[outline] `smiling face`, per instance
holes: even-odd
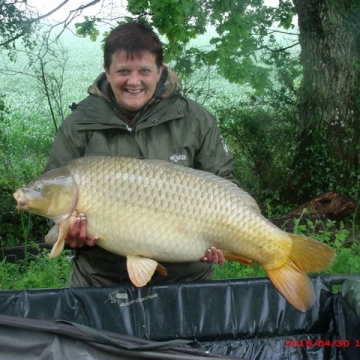
[[[126,110],[131,112],[136,111],[143,107],[152,97],[155,91],[157,82],[160,78],[163,68],[163,64],[159,69],[157,66],[155,60],[155,56],[146,51],[141,53],[141,57],[137,56],[130,57],[125,51],[121,51],[112,55],[112,61],[110,67],[104,66],[108,82],[109,81],[117,103],[120,106]]]

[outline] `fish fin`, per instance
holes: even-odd
[[[168,274],[166,269],[163,265],[159,264],[158,263],[156,270],[159,274],[163,276],[167,276],[167,274]]]
[[[289,233],[288,234],[291,239],[293,244],[292,251],[290,256],[293,261],[302,271],[307,272],[316,272],[321,271],[327,269],[331,265],[335,258],[336,254],[334,250],[330,247],[325,244],[311,238],[304,236]]]
[[[316,240],[303,236],[288,233],[293,243],[290,255],[284,265],[276,269],[265,269],[271,281],[278,290],[294,307],[303,312],[307,311],[313,303],[314,296],[313,287],[310,279],[304,272],[319,271],[324,270],[330,266],[336,255],[334,250],[328,246]]]
[[[55,244],[59,235],[59,227],[58,225],[54,225],[50,230],[46,236],[45,237],[45,242],[49,244]]]
[[[297,267],[292,261],[288,261],[285,265],[277,269],[267,270],[267,273],[270,279],[273,284],[286,300],[290,302],[294,307],[300,311],[305,312],[309,309],[313,302],[314,294],[312,284],[310,278]]]
[[[58,256],[63,249],[65,244],[65,237],[67,236],[70,226],[71,222],[69,217],[62,222],[61,222],[59,226],[58,225],[59,231],[58,238],[53,246],[51,251],[49,255],[50,258],[54,258],[54,257]]]
[[[133,255],[127,255],[127,268],[130,280],[135,286],[140,287],[145,286],[151,279],[154,273],[158,266],[158,263],[154,260],[147,258],[139,256]]]
[[[226,254],[224,258],[230,261],[236,261],[248,266],[253,266],[253,263],[249,260],[246,258],[240,255]]]

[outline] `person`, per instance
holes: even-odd
[[[233,159],[225,147],[214,117],[204,107],[181,94],[182,85],[178,78],[163,62],[163,47],[157,35],[147,24],[139,22],[127,22],[113,29],[107,38],[104,48],[104,70],[88,89],[88,96],[75,106],[72,112],[62,124],[54,141],[45,169],[47,171],[66,165],[70,160],[81,157],[100,155],[135,157],[141,159],[160,159],[213,173],[236,183],[233,171]],[[126,269],[126,258],[106,251],[96,245],[97,237],[88,240],[86,232],[86,216],[80,214],[69,230],[65,243],[73,249],[73,264],[68,283],[68,287],[115,286],[129,281]],[[165,276],[155,273],[150,283],[207,280],[212,279],[214,263],[224,264],[225,258],[221,251],[212,246],[205,254],[201,261],[188,263],[172,264],[163,264],[169,274]]]

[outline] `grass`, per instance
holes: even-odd
[[[360,246],[355,221],[352,220],[350,230],[346,227],[343,222],[337,223],[328,219],[326,223],[325,222],[308,220],[306,225],[300,225],[300,219],[296,219],[296,233],[303,234],[313,238],[330,246],[335,250],[337,255],[331,267],[324,271],[325,274],[360,274]],[[351,242],[348,241],[352,238]]]
[[[23,245],[23,259],[12,261],[6,258],[3,251],[2,256],[3,260],[0,261],[0,290],[9,289],[25,289],[48,288],[58,288],[65,287],[71,270],[71,263],[70,259],[71,251],[63,251],[59,256],[54,259],[50,259],[48,250],[40,248],[39,242],[30,241],[30,235],[34,227],[37,226],[40,218],[28,213],[20,212],[19,214],[21,237],[21,245]],[[1,249],[5,249],[10,242],[5,242],[0,238]],[[40,226],[41,230],[37,233],[46,233],[48,229]],[[30,252],[30,249],[35,250],[35,255]]]
[[[33,255],[29,254],[26,259],[13,263],[9,262],[4,258],[0,263],[0,290],[11,289],[26,289],[49,288],[59,288],[66,287],[71,268],[71,262],[69,259],[70,252],[66,251],[61,254],[55,259],[50,259],[48,255],[48,250],[43,249],[38,255]]]

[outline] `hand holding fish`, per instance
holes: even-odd
[[[205,254],[200,260],[202,262],[212,263],[222,265],[224,265],[226,260],[224,255],[222,251],[213,246],[207,250]]]
[[[91,247],[95,245],[99,237],[95,236],[90,239],[87,238],[87,221],[85,216],[83,213],[79,213],[76,219],[70,227],[67,235],[64,240],[65,244],[66,244],[73,248],[80,248],[86,245]]]

